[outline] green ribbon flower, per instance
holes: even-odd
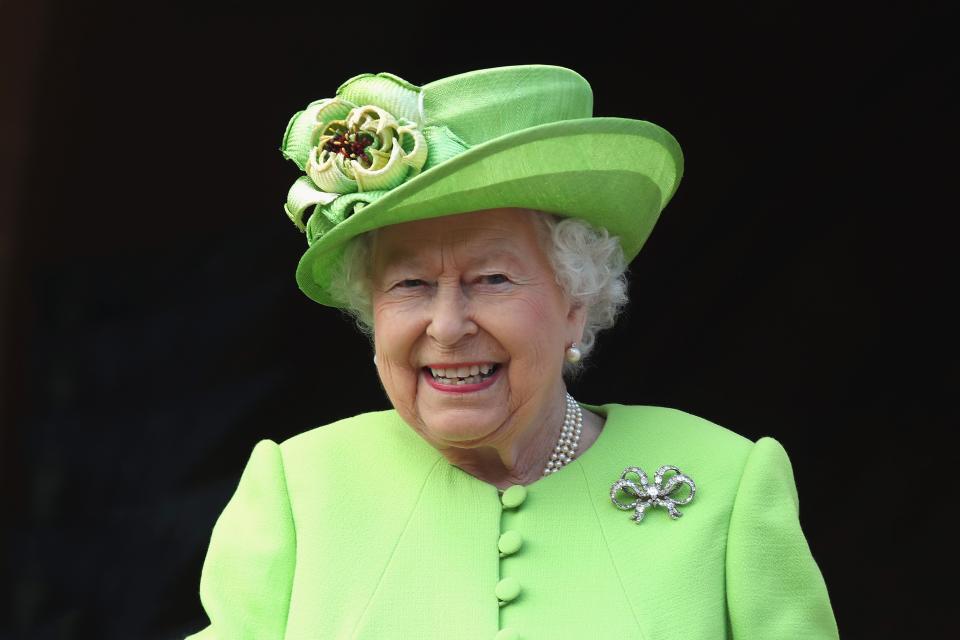
[[[307,174],[297,180],[289,191],[285,211],[297,228],[306,233],[310,243],[353,213],[421,172],[428,158],[428,135],[421,129],[419,105],[420,88],[392,74],[361,74],[344,82],[337,90],[335,97],[315,101],[293,116],[288,124],[281,147],[283,155],[297,164]]]
[[[311,149],[306,168],[307,173],[319,188],[330,193],[346,193],[394,188],[420,171],[426,159],[426,141],[416,123],[400,122],[385,110],[372,104],[351,109],[346,119],[318,124],[316,128],[319,133],[318,144]]]

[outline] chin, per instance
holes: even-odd
[[[462,446],[467,447],[481,445],[494,434],[503,424],[502,420],[496,419],[487,412],[467,409],[448,410],[421,415],[421,422],[424,426],[428,436],[436,441],[456,446]]]

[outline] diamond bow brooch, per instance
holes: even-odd
[[[670,465],[663,465],[656,472],[653,484],[649,483],[646,473],[640,467],[627,467],[616,482],[612,485],[610,494],[613,505],[622,510],[636,510],[632,518],[639,524],[643,519],[647,508],[657,506],[665,507],[673,519],[679,518],[683,514],[677,509],[677,505],[686,505],[693,500],[696,489],[694,481],[680,472],[678,467]],[[683,483],[689,487],[689,495],[679,501],[669,496]],[[634,498],[629,503],[618,502],[617,495],[620,491]],[[677,472],[672,476],[663,484],[664,474],[670,471]],[[632,473],[639,480],[627,479]]]

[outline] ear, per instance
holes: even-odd
[[[567,319],[569,331],[568,336],[568,343],[572,342],[581,343],[583,338],[583,334],[587,318],[587,306],[583,304],[574,305],[571,301],[568,312]]]

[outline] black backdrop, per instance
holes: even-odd
[[[791,454],[801,500],[801,521],[825,577],[843,638],[900,637],[922,617],[905,603],[919,591],[928,605],[936,599],[908,569],[937,560],[930,546],[915,545],[916,526],[942,508],[917,497],[937,493],[921,445],[939,445],[957,362],[945,348],[952,329],[936,302],[956,295],[951,240],[938,226],[957,213],[945,189],[956,158],[944,114],[956,55],[946,14],[935,5],[871,6],[864,12],[788,3],[664,9],[599,5],[522,11],[520,7],[320,4],[247,10],[226,4],[100,4],[38,1],[2,4],[3,123],[0,270],[3,392],[0,468],[3,490],[1,638],[178,638],[206,624],[196,590],[210,531],[256,441],[283,438],[356,412],[387,407],[364,339],[337,313],[308,301],[292,277],[306,242],[282,213],[286,190],[300,172],[277,151],[288,117],[357,73],[389,71],[417,84],[476,68],[525,63],[559,64],[580,71],[594,86],[595,113],[651,120],[674,132],[686,154],[686,177],[632,268],[630,312],[601,339],[592,367],[571,389],[583,401],[665,405],[695,413],[753,439],[770,434]]]

